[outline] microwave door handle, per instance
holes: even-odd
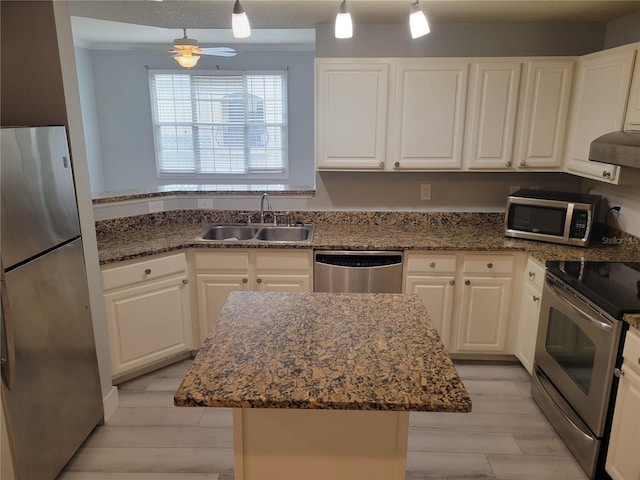
[[[598,328],[610,334],[613,330],[612,325],[586,312],[576,300],[570,296],[565,295],[558,287],[549,281],[546,282],[547,286],[549,286],[551,292],[555,294],[556,297],[567,303],[579,316]]]
[[[571,231],[572,219],[574,211],[574,207],[575,207],[574,203],[568,203],[567,208],[567,213],[564,227],[563,238],[564,242],[568,244],[570,243],[570,235]]]

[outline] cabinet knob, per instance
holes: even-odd
[[[618,378],[625,375],[625,372],[623,370],[616,368],[614,370],[614,376]]]
[[[512,163],[511,161],[506,161],[505,164],[506,167],[510,167]]]
[[[528,274],[529,277],[531,278],[535,278],[535,272],[529,271]]]
[[[187,279],[183,279],[182,282],[185,286],[186,285],[189,283],[189,280]]]
[[[397,168],[401,167],[400,166],[400,162],[398,161],[397,161],[394,163],[394,167]]]
[[[605,178],[611,178],[611,172],[606,170],[604,172],[603,170],[602,176]]]
[[[243,285],[244,284],[248,283],[248,279],[247,278],[243,278],[242,281]]]
[[[533,295],[532,298],[534,302],[538,302],[540,299],[540,297],[535,295]]]
[[[525,160],[521,160],[519,164],[521,167],[525,167],[526,166],[526,162]]]
[[[431,268],[435,268],[436,264],[436,262],[431,262],[430,265]]]
[[[380,162],[379,165],[379,166],[381,169],[384,168],[384,162]]]
[[[151,269],[146,269],[145,268],[144,273],[147,275],[151,274]]]
[[[465,280],[464,284],[468,286],[469,284],[470,286],[471,281],[470,283],[470,280]]]
[[[491,269],[492,267],[493,269],[493,265],[490,261],[488,264],[487,262],[487,268]]]
[[[451,279],[450,281],[449,279],[449,284],[451,285],[455,285],[455,280]]]
[[[258,284],[261,284],[262,283],[262,279],[260,278],[258,278],[257,281]]]

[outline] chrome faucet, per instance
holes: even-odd
[[[265,211],[264,209],[265,199],[266,201],[267,207],[267,211],[269,211],[273,214],[271,205],[269,197],[267,193],[265,191],[262,196],[260,206],[260,223],[265,223],[264,220],[264,215]]]

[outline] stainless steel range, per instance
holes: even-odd
[[[617,380],[616,373],[621,364],[622,344],[627,325],[622,319],[624,313],[640,313],[640,263],[604,262],[547,262],[547,266],[536,346],[533,378],[531,394],[590,478],[607,478],[604,467]]]

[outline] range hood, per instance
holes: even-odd
[[[640,131],[617,131],[600,136],[591,143],[589,155],[589,160],[627,167],[640,168]]]

